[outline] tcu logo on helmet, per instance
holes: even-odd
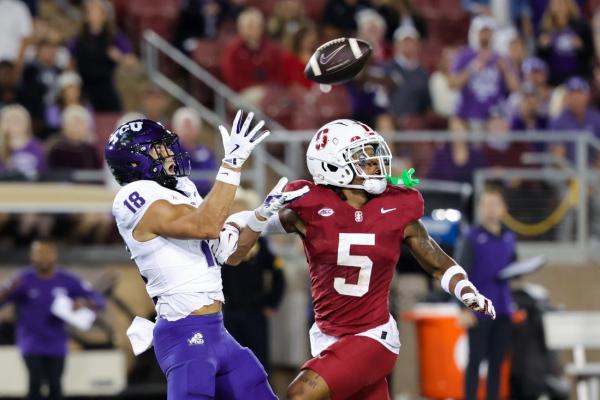
[[[327,145],[328,139],[327,133],[330,131],[326,128],[318,132],[315,140],[316,142],[315,148],[318,150],[322,149]]]
[[[116,131],[110,136],[108,141],[110,145],[115,145],[119,140],[121,135],[126,132],[130,130],[134,132],[138,132],[142,130],[143,125],[143,121],[135,121],[133,122],[127,123],[123,125]]]

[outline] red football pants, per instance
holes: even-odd
[[[349,335],[343,337],[323,351],[320,355],[307,361],[302,368],[312,370],[321,376],[326,382],[329,388],[332,400],[381,400],[390,399],[386,378],[391,372],[395,364],[397,356],[375,340],[368,337]]]

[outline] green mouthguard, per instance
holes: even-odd
[[[402,185],[409,188],[413,188],[420,183],[420,179],[411,177],[415,172],[414,168],[411,168],[407,170],[402,170],[400,177],[386,176],[386,180],[392,184],[397,186]]]

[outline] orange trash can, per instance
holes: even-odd
[[[456,304],[448,303],[422,303],[416,305],[412,310],[403,314],[401,319],[415,322],[417,334],[421,395],[427,398],[436,399],[464,399],[464,373],[468,360],[468,338],[466,330],[459,325],[458,320],[460,309]],[[510,373],[509,356],[502,363],[500,381],[500,394],[502,399],[508,399],[509,391],[509,377]],[[485,360],[480,367],[480,381],[478,395],[478,399],[485,399],[486,381]]]

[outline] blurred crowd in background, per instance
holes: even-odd
[[[512,142],[509,135],[564,134],[575,137],[587,131],[600,140],[600,0],[30,0],[0,0],[0,181],[34,185],[51,182],[94,184],[113,192],[119,189],[102,160],[106,137],[120,124],[143,116],[160,122],[178,134],[182,145],[192,156],[192,179],[203,196],[210,190],[222,150],[219,136],[199,111],[181,104],[150,79],[144,65],[143,32],[149,28],[287,130],[313,132],[331,119],[351,117],[371,125],[388,139],[398,168],[416,167],[416,175],[426,181],[472,184],[475,171],[493,167],[501,178],[506,168],[546,167],[558,171],[573,171],[575,156],[572,144]],[[265,366],[270,362],[269,348],[303,360],[306,320],[312,318],[307,296],[305,262],[301,251],[290,252],[291,264],[283,274],[283,260],[262,239],[240,269],[223,268],[227,327],[242,343],[251,347]],[[123,245],[109,212],[64,213],[0,213],[0,250],[24,250],[40,238],[53,238],[76,263],[84,262],[68,252],[72,244]],[[503,179],[507,205],[499,208],[526,224],[546,219],[554,210],[565,209],[557,229],[546,229],[534,239],[573,239],[572,210],[562,207],[575,183],[527,180]],[[116,273],[101,250],[96,254],[109,272],[104,280],[98,278],[101,269],[87,268],[99,291],[110,301],[108,322],[101,323],[107,347],[129,348],[123,333],[133,316],[155,313],[136,272],[129,264]],[[319,45],[340,36],[363,38],[374,47],[367,67],[353,80],[326,91],[304,77],[304,66]],[[180,66],[161,59],[162,71],[209,109],[218,109],[212,89],[190,78]],[[430,280],[421,289],[406,278],[401,291],[393,289],[391,305],[394,316],[432,288]],[[129,382],[161,381],[152,353],[129,362]],[[391,137],[407,132],[450,136],[452,141],[393,142]],[[428,211],[470,207],[424,191]],[[590,233],[600,239],[600,195],[590,195]],[[286,334],[269,336],[268,322],[281,302],[290,315],[275,315]],[[241,188],[236,208],[255,208],[260,197]],[[399,273],[421,271],[407,250],[397,265]],[[458,214],[452,238],[439,243],[450,252],[458,235]],[[600,158],[590,152],[589,171],[600,170]],[[542,372],[527,367],[526,387]],[[272,154],[285,160],[280,147],[264,144]],[[527,351],[515,351],[516,356],[529,357]],[[569,300],[581,297],[576,287]],[[483,140],[471,142],[472,135],[481,135]],[[526,331],[521,337],[540,339]],[[579,283],[594,283],[584,276]],[[279,359],[270,364],[290,364]],[[95,342],[82,348],[100,347]],[[11,336],[0,332],[4,342]]]
[[[519,0],[500,2],[485,0],[308,0],[163,0],[159,1],[91,0],[83,1],[1,0],[0,7],[0,179],[7,180],[52,181],[73,180],[73,171],[99,171],[99,175],[88,175],[88,182],[103,182],[108,174],[103,169],[102,150],[105,138],[118,122],[142,116],[162,122],[181,136],[184,147],[192,153],[194,178],[202,194],[209,190],[221,147],[196,110],[184,108],[148,78],[140,61],[142,32],[152,29],[288,130],[313,130],[332,118],[351,117],[372,125],[383,134],[399,131],[452,131],[456,141],[444,144],[425,143],[397,146],[392,150],[404,166],[415,166],[418,176],[471,184],[474,170],[485,167],[526,167],[522,155],[531,151],[548,155],[557,167],[574,162],[573,149],[563,145],[539,145],[505,140],[510,131],[564,131],[570,134],[587,130],[600,137],[600,11],[595,0]],[[368,41],[374,49],[367,68],[356,79],[325,93],[302,75],[307,60],[321,43],[339,36],[354,36]],[[37,235],[51,235],[70,241],[101,243],[118,241],[109,215],[94,214],[56,217],[0,215],[0,230],[13,233],[11,241],[24,245]],[[524,185],[531,197],[545,200],[548,210],[558,201],[549,189]],[[189,84],[190,93],[211,108],[214,98],[200,84]],[[463,139],[468,132],[484,133],[486,140],[474,145]],[[174,66],[169,73],[177,80],[179,71]],[[592,157],[590,161],[596,169],[600,159]]]

